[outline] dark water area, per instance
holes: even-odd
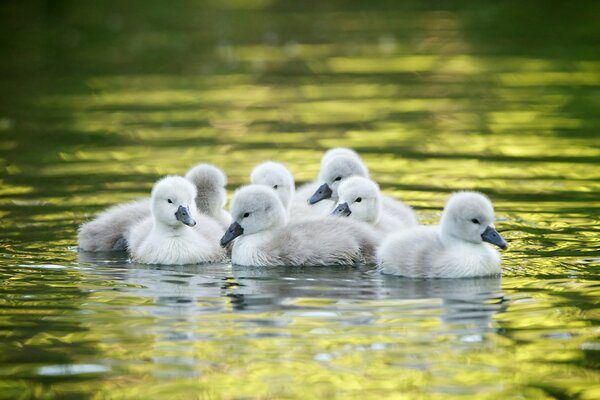
[[[458,1],[288,2],[272,1],[64,1],[0,2],[0,398],[427,398],[600,398],[600,320],[600,46],[600,3],[593,1]],[[300,184],[315,179],[322,151],[338,145],[357,149],[384,192],[414,206],[422,223],[436,223],[448,194],[457,190],[478,190],[492,198],[498,219],[496,226],[511,246],[503,254],[502,279],[414,280],[380,275],[371,268],[243,268],[229,264],[176,267],[135,265],[123,254],[81,254],[76,251],[76,227],[107,206],[147,195],[155,180],[166,174],[182,174],[196,162],[210,162],[227,171],[229,192],[247,182],[251,167],[267,158],[285,162]]]

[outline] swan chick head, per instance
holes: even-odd
[[[196,188],[187,179],[177,176],[168,176],[156,182],[152,190],[151,201],[152,216],[157,224],[165,225],[172,228],[179,228],[185,225],[190,226],[195,226],[196,222],[193,217],[196,213],[196,209],[194,201],[196,194]]]
[[[314,204],[322,200],[331,198],[336,201],[338,200],[338,185],[345,179],[355,175],[364,177],[368,177],[368,171],[366,167],[359,158],[343,155],[339,155],[331,158],[324,167],[320,171],[318,179],[319,183],[321,184],[314,194],[309,199],[309,204]]]
[[[359,176],[352,176],[342,181],[339,186],[338,191],[338,203],[332,215],[337,216],[349,216],[357,220],[373,224],[378,222],[381,210],[381,200],[379,187],[373,180]]]
[[[237,190],[232,198],[230,211],[233,222],[227,230],[221,240],[221,245],[225,246],[239,236],[256,233],[276,228],[287,224],[287,213],[281,202],[273,190],[265,186],[259,185],[248,185]]]
[[[215,166],[210,164],[201,163],[194,166],[186,173],[185,178],[189,180],[196,187],[197,193],[196,201],[197,209],[202,212],[215,211],[215,209],[223,209],[227,200],[227,194],[225,188],[227,184],[227,178],[223,171]]]
[[[339,156],[343,156],[352,157],[362,162],[360,157],[357,152],[349,148],[341,147],[338,147],[327,150],[321,158],[320,165],[321,170],[332,158]]]
[[[202,163],[196,165],[188,170],[185,176],[186,180],[187,179],[195,185],[203,185],[215,187],[224,187],[227,183],[227,179],[225,175],[222,170],[213,165],[209,164]]]
[[[250,176],[250,180],[252,184],[267,186],[273,189],[286,209],[288,209],[295,191],[295,184],[294,179],[290,171],[281,163],[270,161],[266,161],[256,166],[252,171]]]
[[[504,239],[496,230],[494,224],[494,210],[491,202],[487,197],[480,193],[476,192],[459,192],[453,194],[447,202],[442,214],[441,223],[442,236],[457,238],[464,241],[476,244],[486,242],[496,245],[502,249],[509,247]]]

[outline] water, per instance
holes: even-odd
[[[600,162],[600,64],[597,2],[460,2],[449,5],[438,2],[288,2],[227,0],[198,2],[5,2],[0,5],[0,242],[0,398],[13,398],[366,398],[599,398]],[[246,181],[252,165],[267,158],[286,162],[300,183],[314,178],[323,149],[342,145],[358,149],[384,191],[413,205],[424,223],[435,223],[450,191],[476,188],[493,198],[499,220],[497,226],[509,242],[501,279],[419,281],[382,276],[368,268],[244,268],[228,265],[157,267],[130,264],[123,255],[88,255],[76,253],[76,227],[106,206],[148,194],[154,180],[165,174],[181,174],[197,161],[216,163],[228,173],[230,191]]]

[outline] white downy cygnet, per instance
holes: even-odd
[[[414,213],[410,207],[406,206],[405,212],[407,216],[402,218],[382,210],[380,187],[373,181],[367,178],[358,176],[353,176],[342,181],[338,188],[338,203],[332,214],[333,216],[348,217],[367,223],[373,226],[373,227],[381,240],[390,233],[397,232],[410,226],[415,225],[405,222],[410,220]]]
[[[198,164],[190,169],[184,177],[196,186],[197,194],[195,201],[198,212],[209,216],[217,220],[224,229],[228,227],[231,221],[231,215],[223,209],[227,201],[227,193],[225,187],[227,183],[227,178],[223,171],[213,165],[207,164]]]
[[[219,238],[223,230],[214,219],[197,214],[195,202],[196,190],[192,183],[183,177],[169,176],[158,181],[153,187],[151,199],[151,208],[152,216],[135,225],[126,234],[126,240],[132,261],[147,264],[181,265],[223,261],[225,253],[219,245]]]
[[[121,251],[126,251],[126,242],[124,238],[124,234],[130,227],[147,218],[150,214],[150,198],[144,198],[121,204],[110,207],[97,216],[96,218],[81,225],[78,230],[78,246],[80,250],[92,252]]]
[[[250,177],[250,182],[253,184],[266,186],[273,189],[282,203],[285,209],[289,211],[291,202],[295,191],[295,185],[293,176],[289,170],[281,163],[270,161],[266,161],[256,166],[252,171]]]
[[[144,198],[111,207],[104,211],[94,219],[81,225],[78,231],[78,244],[80,250],[96,252],[111,251],[124,251],[128,247],[124,236],[126,231],[132,226],[151,215],[150,198]],[[189,170],[185,177],[196,186],[197,191],[196,204],[199,212],[213,218],[219,222],[223,230],[230,225],[230,215],[223,208],[226,202],[226,178],[223,172],[210,164],[199,164]]]
[[[333,158],[339,156],[345,156],[354,158],[358,160],[358,162],[364,165],[359,155],[353,149],[341,147],[337,147],[327,150],[322,156],[320,162],[320,167],[319,171],[323,170],[325,165]],[[305,184],[297,188],[295,197],[294,198],[294,203],[305,204],[307,203],[307,199],[318,189],[321,184],[317,176],[317,180]],[[313,211],[319,211],[319,207],[325,209],[321,203],[319,206],[314,205],[311,207]],[[323,215],[322,209],[321,212],[315,215]],[[324,205],[329,203],[324,201]]]
[[[338,196],[337,189],[342,180],[351,176],[357,176],[368,177],[368,171],[366,167],[358,157],[345,155],[338,155],[330,157],[327,163],[320,170],[318,178],[319,186],[308,200],[309,204],[316,209],[318,209],[321,215],[327,215],[331,213],[337,204]]]
[[[381,246],[378,251],[379,264],[383,273],[416,278],[458,278],[491,276],[500,274],[501,256],[496,250],[484,242],[491,243],[503,249],[507,249],[507,243],[494,228],[494,209],[488,198],[478,192],[460,192],[452,195],[445,206],[439,226],[420,226],[407,229],[398,234],[390,235]]]
[[[369,177],[368,169],[358,156],[339,155],[331,157],[319,174],[319,178],[320,186],[309,199],[309,203],[314,205],[327,200],[330,200],[325,207],[320,210],[326,214],[328,214],[332,212],[339,200],[338,191],[339,185],[346,179],[353,176]],[[387,213],[401,219],[406,226],[412,226],[417,224],[417,217],[413,210],[402,202],[388,196],[381,196],[382,209]],[[333,205],[329,204],[333,201]]]
[[[321,169],[332,159],[338,156],[343,156],[350,157],[354,158],[363,163],[360,157],[357,152],[349,148],[340,147],[336,147],[328,150],[324,153],[321,159],[320,164]]]
[[[237,190],[232,200],[230,210],[234,221],[221,240],[221,245],[226,246],[234,240],[231,259],[233,264],[249,266],[274,266],[278,265],[307,266],[314,266],[338,264],[350,264],[372,262],[375,243],[374,233],[367,226],[348,219],[338,220],[328,217],[322,217],[288,223],[288,214],[272,189],[257,185],[250,185]]]

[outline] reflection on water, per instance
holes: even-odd
[[[600,392],[597,297],[600,272],[600,194],[599,77],[597,2],[474,2],[437,3],[373,1],[369,2],[183,1],[176,2],[80,3],[56,1],[0,3],[0,219],[0,398],[104,397],[327,398],[476,396],[483,398],[599,398]],[[75,227],[105,206],[147,195],[154,181],[163,174],[180,174],[199,161],[217,164],[229,174],[230,191],[247,180],[252,165],[267,158],[287,163],[299,183],[314,179],[323,149],[342,145],[358,149],[385,193],[413,204],[424,223],[435,223],[450,191],[477,188],[493,198],[499,220],[497,226],[511,244],[504,256],[502,279],[408,280],[353,268],[241,268],[227,264],[181,267],[153,267],[130,264],[124,254],[76,254]]]

